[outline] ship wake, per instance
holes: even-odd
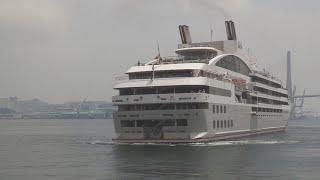
[[[194,146],[203,147],[222,146],[232,146],[251,145],[266,145],[285,144],[293,144],[300,143],[300,141],[290,140],[240,140],[238,141],[223,141],[196,143],[181,143],[177,144],[175,143],[118,143],[111,141],[95,141],[87,142],[87,144],[96,145],[121,145],[140,146]]]

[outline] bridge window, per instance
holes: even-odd
[[[192,70],[177,70],[175,71],[155,71],[154,73],[154,77],[157,78],[165,78],[182,77],[193,77]],[[135,79],[151,79],[153,76],[153,72],[151,71],[149,72],[141,72],[131,73],[129,74],[129,78],[130,80]]]
[[[164,126],[175,126],[175,121],[173,120],[165,120]]]
[[[120,121],[121,127],[135,127],[135,121],[133,120],[122,120]]]
[[[218,66],[232,71],[240,73],[244,75],[249,76],[249,75],[251,71],[249,67],[239,58],[236,56],[232,55],[228,55],[220,59],[216,64],[216,66]]]
[[[224,89],[220,88],[213,87],[209,87],[209,94],[217,95],[222,96],[231,97],[231,91],[229,90]]]
[[[184,60],[201,60],[205,59],[206,60],[214,58],[217,54],[217,52],[216,51],[212,49],[213,50],[203,49],[190,49],[186,50],[180,50],[176,51],[176,53],[183,57]]]
[[[157,87],[137,88],[127,88],[119,89],[119,95],[135,95],[154,94],[163,94],[192,93],[203,93],[216,95],[221,96],[231,97],[231,91],[226,89],[219,88],[206,86],[174,86],[176,87],[168,86],[159,86],[161,87]]]
[[[178,119],[176,120],[177,126],[188,126],[188,123],[186,119]]]

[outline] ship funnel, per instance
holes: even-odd
[[[181,25],[179,25],[179,30],[182,44],[186,44],[185,36],[183,26]]]
[[[229,22],[231,29],[233,40],[237,40],[236,32],[234,22],[233,21],[229,21]]]
[[[232,38],[232,36],[229,22],[227,21],[225,21],[226,31],[228,40],[231,40]]]
[[[231,21],[225,21],[225,23],[227,35],[228,40],[237,40],[237,38],[235,28],[234,22],[230,20]]]
[[[179,25],[179,30],[182,44],[188,44],[192,43],[192,41],[190,31],[188,26],[184,25]]]

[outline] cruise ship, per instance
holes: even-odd
[[[119,108],[113,114],[115,133],[114,141],[122,143],[189,143],[215,141],[273,132],[285,131],[290,114],[290,103],[287,89],[283,87],[281,81],[266,71],[257,69],[256,60],[247,49],[243,48],[241,42],[237,41],[235,26],[233,21],[226,21],[225,24],[227,36],[227,40],[221,41],[199,42],[192,42],[189,26],[180,25],[179,30],[182,43],[177,46],[176,56],[168,57],[161,57],[159,52],[156,58],[146,63],[138,63],[126,72],[126,76],[117,78],[114,88],[120,94],[112,97],[113,105]]]

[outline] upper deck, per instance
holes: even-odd
[[[204,77],[203,80],[210,79],[214,79],[239,86],[239,82],[246,85],[246,88],[239,88],[242,89],[258,89],[265,92],[286,94],[285,90],[282,86],[281,81],[277,79],[265,70],[261,71],[257,69],[256,63],[252,55],[243,48],[242,44],[237,39],[235,33],[235,29],[227,29],[232,26],[226,26],[227,30],[228,40],[221,41],[201,42],[192,42],[190,32],[187,26],[183,26],[183,31],[180,29],[182,44],[179,44],[177,50],[175,50],[176,56],[164,57],[160,57],[160,51],[156,58],[145,64],[139,62],[137,65],[132,67],[125,73],[130,76],[125,80],[123,79],[113,88],[118,89],[138,86],[140,87],[158,84],[155,82],[162,82],[157,86],[167,86],[181,83],[185,83],[184,85],[198,84],[194,80],[200,77]],[[198,81],[204,83],[201,85],[206,85],[205,81]],[[230,21],[226,23],[234,23]]]
[[[177,55],[178,56],[165,57],[161,59],[161,63],[164,64],[171,64],[190,63],[203,63],[208,64],[210,60],[219,55],[223,53],[219,50],[215,48],[211,47],[191,47],[189,48],[180,48],[175,51],[175,52]]]

